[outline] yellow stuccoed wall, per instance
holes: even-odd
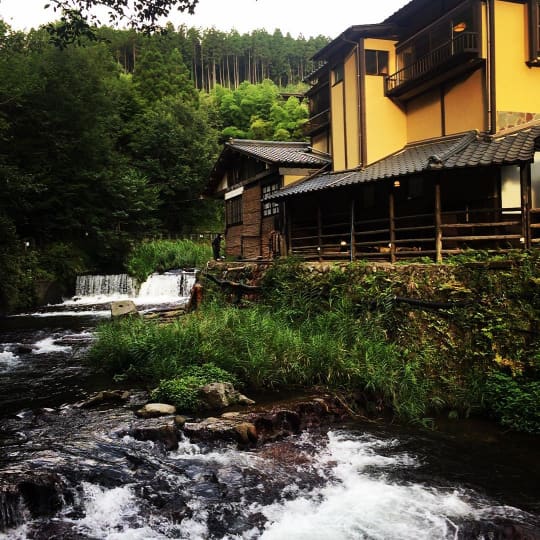
[[[441,136],[442,132],[441,102],[440,97],[440,91],[438,88],[428,93],[420,95],[407,103],[407,138],[408,142],[413,142]]]
[[[303,178],[307,175],[284,175],[283,178],[283,186],[287,186]]]
[[[484,131],[488,129],[486,86],[485,78],[483,70],[477,70],[456,82],[453,86],[445,88],[444,100],[445,116],[445,134],[449,135],[475,129],[480,131]]]
[[[366,75],[365,83],[366,103],[367,158],[367,164],[372,163],[402,148],[407,142],[407,120],[404,110],[389,99],[384,94],[384,76]],[[389,72],[393,73],[396,68],[395,51],[395,41],[368,38],[364,42],[365,49],[387,51],[389,52]]]
[[[330,154],[331,152],[331,141],[325,130],[325,132],[311,137],[311,144],[314,149],[318,151]]]
[[[540,113],[540,68],[529,68],[525,62],[529,59],[528,44],[528,36],[527,5],[498,0],[495,5],[496,88],[497,96],[496,107],[498,112]],[[499,124],[499,128],[508,127]]]

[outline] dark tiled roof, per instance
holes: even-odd
[[[534,155],[536,138],[540,138],[540,125],[534,125],[514,132],[495,136],[482,136],[474,132],[408,145],[400,151],[372,164],[364,169],[358,169],[333,173],[324,173],[303,181],[290,185],[268,197],[275,199],[333,188],[342,187],[389,178],[394,178],[427,171],[509,164],[531,161]]]
[[[307,143],[296,142],[262,141],[233,139],[225,144],[225,148],[246,154],[266,162],[273,164],[291,165],[318,168],[323,166],[331,161],[328,155],[313,150]]]
[[[395,39],[397,36],[397,28],[392,24],[368,24],[366,25],[353,25],[348,28],[312,56],[312,60],[317,61],[326,60],[333,56],[344,47],[349,49],[363,37],[370,37],[386,39]]]
[[[536,139],[540,137],[540,125],[536,125],[531,127],[522,129],[505,135],[484,138],[478,137],[470,144],[460,152],[454,154],[444,161],[444,168],[448,169],[462,167],[470,167],[494,165],[513,164],[530,161],[534,156]]]

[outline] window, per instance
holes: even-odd
[[[332,71],[333,77],[333,84],[336,84],[344,80],[344,68],[343,64],[339,64],[334,67]]]
[[[274,215],[279,214],[279,204],[275,201],[270,201],[264,202],[263,200],[262,209],[263,216],[270,216]],[[267,196],[279,190],[279,183],[267,184],[269,185],[262,186],[262,195],[263,199]]]
[[[365,55],[366,75],[388,75],[389,51],[370,50],[365,50]]]
[[[540,66],[540,0],[529,0],[529,40],[530,56],[528,64],[530,66]]]
[[[225,201],[226,225],[229,226],[243,223],[242,222],[242,196],[238,196]]]

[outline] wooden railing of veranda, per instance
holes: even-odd
[[[395,261],[401,258],[422,257],[427,256],[441,262],[444,255],[456,254],[468,249],[478,249],[501,252],[540,245],[540,208],[523,211],[520,207],[498,208],[464,208],[459,210],[445,211],[436,208],[434,212],[410,215],[395,215],[391,204],[389,215],[376,219],[356,220],[352,211],[349,221],[344,215],[319,217],[316,223],[297,223],[289,233],[289,249],[291,254],[301,256],[307,259],[373,259]]]

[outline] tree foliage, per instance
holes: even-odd
[[[59,16],[59,21],[47,26],[48,31],[57,45],[62,47],[75,42],[80,43],[82,38],[94,38],[92,27],[102,23],[92,9],[98,7],[105,8],[109,24],[116,24],[120,22],[125,22],[130,26],[148,33],[160,28],[158,22],[161,18],[168,16],[173,9],[193,13],[199,0],[49,0],[45,7],[51,7]]]
[[[132,30],[99,29],[97,41],[81,38],[84,47],[66,46],[60,49],[51,43],[46,29],[15,33],[3,21],[0,25],[0,224],[5,240],[0,249],[0,263],[3,305],[11,308],[24,305],[31,296],[31,284],[38,276],[68,279],[75,271],[120,271],[133,245],[144,239],[221,229],[220,204],[200,199],[218,153],[220,139],[230,136],[264,139],[301,139],[301,126],[308,114],[305,104],[295,96],[285,100],[277,83],[267,79],[256,84],[245,80],[235,87],[217,83],[209,93],[196,88],[195,77],[207,87],[209,80],[190,68],[189,48],[181,32],[145,36]],[[223,54],[215,34],[215,58]],[[55,258],[65,259],[62,265],[53,264]],[[216,63],[216,82],[221,77]]]
[[[286,100],[281,95],[279,88],[271,80],[266,80],[259,84],[243,83],[235,90],[228,89],[218,85],[211,94],[219,113],[223,125],[222,134],[224,139],[229,137],[265,140],[302,140],[302,126],[307,120],[309,115],[307,104],[293,95]]]

